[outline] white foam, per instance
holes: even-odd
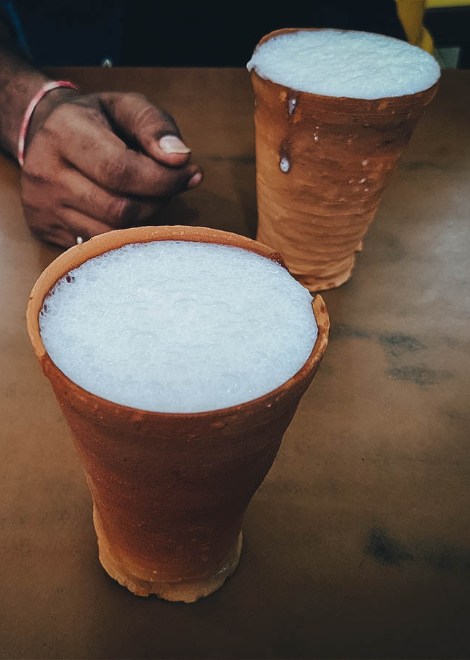
[[[60,281],[46,300],[40,316],[41,335],[46,349],[54,362],[66,375],[85,389],[114,402],[145,410],[165,412],[197,412],[235,405],[260,396],[276,388],[296,373],[311,353],[317,334],[310,293],[277,263],[243,249],[193,242],[157,241],[152,243],[130,245],[84,263]]]
[[[247,66],[248,70],[255,69],[259,76],[296,90],[328,96],[371,99],[412,94],[429,88],[440,78],[440,69],[436,60],[427,52],[404,41],[383,35],[361,32],[324,29],[311,31],[303,30],[276,36],[257,46]]]

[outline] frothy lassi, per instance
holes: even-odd
[[[362,250],[364,237],[377,212],[382,195],[423,111],[435,94],[440,73],[439,65],[430,54],[401,40],[378,34],[330,29],[298,29],[284,28],[264,36],[256,47],[248,64],[256,101],[254,115],[255,122],[258,223],[257,239],[281,253],[292,275],[311,291],[321,291],[339,286],[349,279],[355,264],[356,253]]]
[[[295,90],[329,96],[368,99],[400,96],[417,93],[432,86],[440,77],[440,68],[436,60],[427,52],[404,41],[383,35],[356,31],[345,31],[330,29],[287,32],[269,39],[257,46],[247,66],[249,70],[254,68],[259,76]]]
[[[100,562],[108,575],[135,594],[191,603],[216,591],[237,568],[242,548],[242,519],[247,506],[270,469],[298,405],[314,377],[328,344],[329,317],[321,295],[311,296],[281,264],[279,254],[267,246],[238,234],[202,227],[176,226],[150,226],[107,232],[64,252],[43,271],[32,289],[27,310],[27,326],[32,345],[69,426],[90,489]]]
[[[51,359],[70,379],[89,392],[116,403],[149,411],[177,413],[213,410],[240,404],[268,393],[286,381],[300,369],[311,353],[317,334],[311,295],[277,262],[241,248],[214,244],[170,240],[127,245],[87,261],[61,279],[45,300],[40,316],[41,337]]]

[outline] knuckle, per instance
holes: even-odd
[[[42,240],[50,241],[56,238],[63,230],[63,225],[57,221],[53,220],[46,221],[41,214],[35,214],[28,218],[27,217],[28,225],[33,234]]]
[[[112,200],[108,207],[106,220],[111,222],[119,226],[125,226],[131,221],[132,221],[135,214],[134,203],[129,198],[123,197],[121,198],[117,198]]]
[[[81,111],[81,116],[88,121],[92,123],[102,125],[108,127],[108,122],[102,111],[96,107],[84,107]]]
[[[167,111],[163,109],[159,109],[159,114],[162,120],[176,127],[176,123],[172,115]]]
[[[156,108],[150,104],[145,107],[143,107],[138,110],[135,116],[135,123],[137,130],[144,128],[150,125],[155,123],[159,118],[159,114]]]
[[[157,215],[165,204],[165,197],[158,197],[147,201],[139,206],[138,213],[135,214],[134,221],[142,222],[147,220]]]
[[[125,184],[129,177],[129,166],[124,158],[108,159],[101,167],[101,172],[104,182],[104,184],[116,191],[120,191],[124,188]]]
[[[150,103],[150,102],[147,98],[147,97],[140,93],[135,92],[131,92],[126,95],[127,98],[132,99],[140,103],[144,102],[146,103]]]
[[[30,186],[30,185],[37,186],[44,184],[47,180],[47,179],[43,170],[39,163],[32,163],[31,160],[26,160],[24,167],[21,174],[22,185],[23,189]]]
[[[150,132],[158,138],[170,132],[171,133],[179,134],[176,123],[170,114],[158,108],[145,99],[146,104],[138,109],[134,117],[135,133],[146,132]]]
[[[55,236],[60,233],[64,229],[63,225],[57,222],[51,222],[47,227],[47,233],[52,236]]]
[[[188,181],[188,177],[187,173],[183,173],[175,172],[174,176],[169,180],[166,187],[166,191],[168,195],[176,195],[186,190]]]

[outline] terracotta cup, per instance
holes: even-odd
[[[252,69],[250,74],[255,97],[256,172],[257,180],[258,224],[257,239],[281,252],[292,275],[311,291],[320,291],[337,287],[351,278],[357,251],[362,250],[362,240],[377,212],[383,192],[412,134],[415,125],[437,90],[437,83],[424,91],[410,95],[369,100],[327,96],[297,91],[262,78]],[[260,44],[277,35],[298,31],[286,28],[269,33],[260,40]]]
[[[237,406],[194,414],[149,412],[112,403],[82,389],[57,368],[45,350],[39,331],[39,314],[45,298],[60,278],[89,259],[126,244],[162,240],[183,240],[222,244],[243,248],[284,264],[275,251],[251,239],[223,231],[193,227],[143,227],[104,234],[63,253],[41,274],[32,291],[27,310],[27,323],[31,341],[44,373],[49,380],[70,428],[93,500],[94,521],[101,563],[108,574],[137,595],[155,594],[167,600],[191,602],[218,589],[237,567],[242,544],[241,525],[245,509],[273,463],[283,436],[303,395],[315,374],[327,345],[329,321],[325,305],[320,296],[314,297],[313,310],[319,330],[313,350],[303,367],[289,380],[268,394]]]

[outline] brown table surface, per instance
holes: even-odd
[[[99,566],[88,491],[61,413],[32,352],[25,328],[25,305],[35,278],[60,251],[39,243],[26,229],[20,204],[17,166],[0,157],[0,656],[6,658],[263,658],[470,657],[470,352],[469,329],[470,303],[470,71],[445,71],[440,91],[421,121],[385,195],[350,282],[324,295],[332,321],[331,338],[324,361],[286,434],[276,462],[248,508],[244,524],[245,542],[239,569],[219,592],[192,605],[170,604],[156,598],[140,599],[111,580]],[[253,100],[247,71],[241,69],[55,69],[54,77],[71,77],[86,89],[138,90],[177,116],[183,134],[206,171],[205,185],[173,202],[161,217],[162,223],[201,224],[254,236],[256,223]]]

